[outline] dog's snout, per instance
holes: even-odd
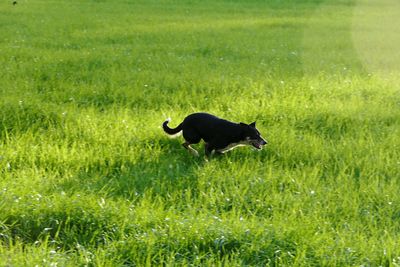
[[[264,139],[262,139],[261,144],[264,145],[268,144],[268,142]]]

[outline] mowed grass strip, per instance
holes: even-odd
[[[20,1],[14,6],[6,2],[0,4],[0,22],[3,37],[0,41],[1,75],[0,124],[0,261],[2,266],[63,266],[224,265],[285,266],[330,265],[400,265],[399,239],[400,101],[398,73],[392,70],[377,74],[364,64],[352,42],[353,30],[352,15],[359,2],[333,1],[217,1],[212,2],[172,1]],[[201,144],[196,146],[202,157],[194,158],[181,146],[182,138],[169,139],[159,127],[165,118],[172,117],[171,125],[177,125],[188,113],[206,111],[237,122],[257,122],[257,126],[270,144],[262,151],[240,148],[206,162]]]

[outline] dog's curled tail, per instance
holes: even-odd
[[[182,123],[177,126],[176,128],[172,128],[168,127],[168,123],[172,120],[169,118],[165,120],[162,125],[163,129],[167,134],[171,135],[175,135],[179,133],[182,129]]]

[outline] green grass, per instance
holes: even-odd
[[[400,266],[400,82],[396,33],[387,32],[388,43],[379,38],[382,31],[393,25],[377,16],[389,10],[392,18],[399,17],[391,6],[392,0],[376,1],[307,0],[297,1],[105,1],[20,1],[15,7],[8,0],[0,3],[0,266],[142,266],[147,265],[242,266]],[[181,146],[182,138],[169,139],[159,127],[165,118],[172,117],[171,125],[177,125],[188,113],[206,111],[236,122],[257,122],[257,126],[269,143],[260,153],[249,148],[240,148],[205,162],[202,145],[197,145],[202,157],[194,158]]]

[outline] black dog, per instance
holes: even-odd
[[[199,143],[202,138],[205,142],[205,153],[208,158],[214,151],[218,153],[223,153],[241,145],[251,145],[257,149],[262,149],[262,146],[268,144],[261,136],[259,132],[255,127],[255,122],[250,124],[240,123],[235,123],[222,119],[210,114],[204,113],[194,113],[189,115],[174,129],[169,128],[167,124],[169,123],[170,119],[167,119],[162,125],[165,132],[170,135],[178,134],[181,131],[183,131],[183,136],[186,142],[182,145],[194,155],[198,156],[198,152],[189,145]]]

